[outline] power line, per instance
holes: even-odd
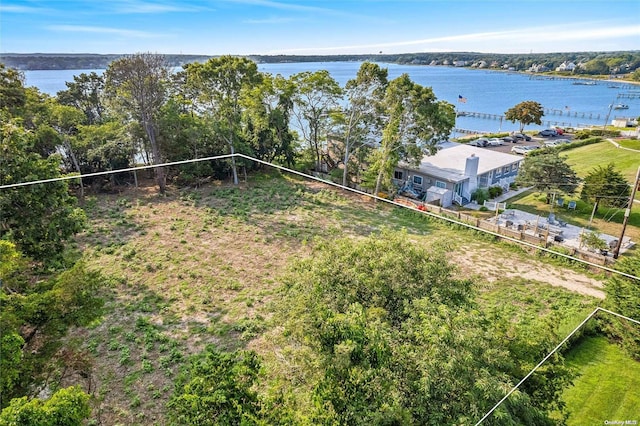
[[[514,392],[543,364],[558,350],[563,346],[566,341],[570,338],[590,319],[598,312],[602,311],[632,322],[640,326],[640,321],[600,307],[596,307],[593,312],[592,312],[572,331],[548,354],[522,379],[492,408],[477,422],[475,426],[479,426],[484,421]]]
[[[364,196],[402,208],[409,209],[406,205],[362,191],[329,181],[288,168],[238,153],[196,159],[194,159],[150,165],[126,168],[110,171],[99,172],[83,175],[76,175],[11,184],[4,185],[0,186],[0,190],[12,188],[80,178],[81,177],[90,177],[130,171],[139,170],[204,161],[225,159],[235,157],[239,157],[278,169],[293,174],[300,176],[306,179],[314,180],[334,187]],[[636,280],[640,281],[639,277],[601,265],[581,259],[540,246],[491,231],[451,218],[443,216],[427,211],[420,211],[420,213],[448,222],[468,228],[525,246],[539,250],[612,273]]]

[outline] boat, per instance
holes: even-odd
[[[628,109],[629,109],[629,106],[625,104],[615,104],[613,108],[617,110]]]
[[[575,81],[571,84],[575,85],[579,85],[594,86],[596,85],[596,83],[592,81]]]

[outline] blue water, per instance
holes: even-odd
[[[530,100],[538,102],[546,109],[555,111],[555,113],[547,112],[543,118],[543,126],[530,125],[524,129],[537,129],[554,125],[565,127],[582,127],[586,125],[604,125],[609,115],[609,122],[616,117],[630,117],[637,118],[640,114],[640,86],[633,86],[625,83],[600,81],[593,85],[575,85],[571,79],[549,79],[514,73],[439,66],[423,66],[388,64],[380,64],[388,69],[390,80],[406,72],[417,83],[431,87],[438,98],[453,103],[458,111],[502,115],[508,109],[520,102]],[[300,72],[327,69],[341,86],[355,76],[360,66],[359,62],[316,62],[302,63],[259,64],[260,71],[287,76]],[[74,75],[95,71],[100,74],[105,70],[39,70],[24,72],[27,86],[37,86],[43,92],[54,96],[58,91],[66,89],[65,82],[72,81]],[[461,116],[456,121],[456,128],[486,132],[517,130],[518,124],[490,117],[484,118]],[[610,109],[610,105],[625,104],[630,108],[625,110]],[[457,102],[460,95],[467,99],[466,103]],[[618,95],[635,95],[634,98],[623,98]],[[618,88],[609,88],[615,84]]]

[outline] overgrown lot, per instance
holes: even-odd
[[[456,278],[473,280],[479,308],[488,318],[509,317],[519,330],[530,330],[532,342],[541,326],[559,339],[576,325],[596,305],[603,294],[600,278],[579,267],[541,257],[472,232],[452,227],[418,213],[369,201],[354,195],[327,188],[324,184],[306,182],[275,174],[261,174],[236,188],[219,182],[196,189],[171,189],[167,197],[159,198],[153,186],[90,198],[84,206],[91,221],[90,228],[76,239],[91,267],[111,277],[111,286],[106,292],[108,314],[88,330],[76,333],[77,344],[95,355],[95,372],[90,382],[96,398],[93,418],[105,424],[166,424],[167,404],[181,366],[185,365],[189,356],[211,344],[221,350],[252,349],[262,358],[264,375],[261,383],[280,379],[290,371],[283,364],[292,348],[282,347],[281,326],[276,316],[283,274],[294,260],[307,258],[317,245],[343,237],[360,239],[384,229],[406,230],[409,244],[430,248],[435,243],[448,245],[448,259],[457,266]],[[550,341],[536,343],[540,349],[555,344]]]

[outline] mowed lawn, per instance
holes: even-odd
[[[604,166],[610,163],[614,163],[616,169],[622,173],[630,183],[634,181],[640,162],[640,152],[636,152],[625,149],[617,148],[609,142],[605,141],[602,142],[580,147],[562,152],[561,155],[566,156],[568,164],[575,170],[579,177],[583,178],[591,171],[598,166]],[[633,149],[640,149],[640,144],[634,142],[638,141],[620,141],[621,146]]]
[[[566,410],[569,414],[567,425],[600,425],[615,421],[636,421],[640,424],[640,362],[633,360],[619,347],[610,343],[603,337],[588,337],[566,355],[567,363],[578,370],[579,375],[574,381],[574,385],[564,391],[563,399],[566,403]]]

